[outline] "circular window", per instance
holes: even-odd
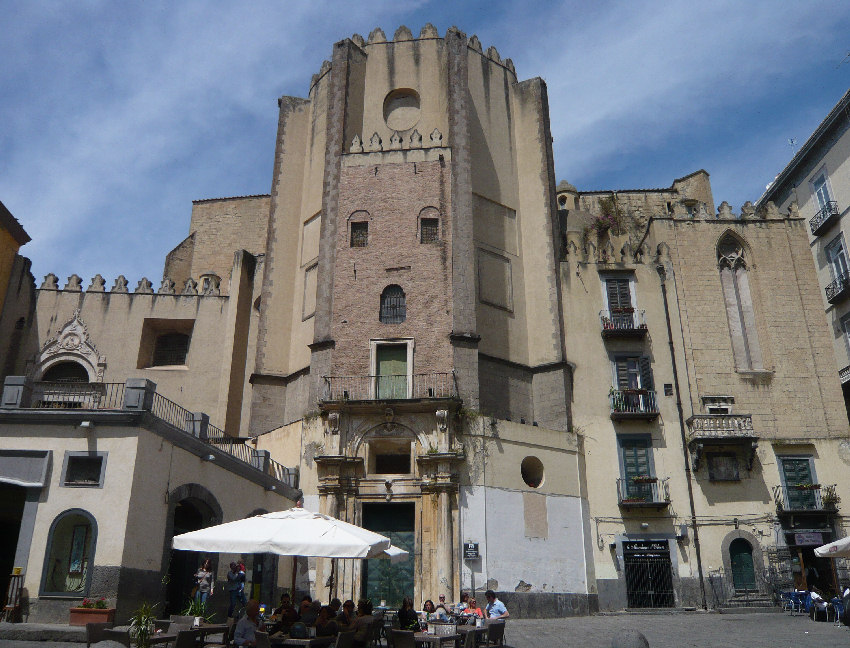
[[[529,486],[533,488],[538,488],[542,485],[544,478],[544,470],[542,462],[536,456],[529,456],[524,458],[521,464],[521,473],[523,481]]]
[[[396,89],[388,94],[384,101],[384,118],[388,127],[395,131],[402,131],[410,129],[418,122],[420,114],[420,101],[418,93],[411,89]]]

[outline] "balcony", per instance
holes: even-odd
[[[292,488],[298,488],[298,469],[286,467],[271,459],[268,452],[247,445],[247,439],[226,434],[223,430],[209,423],[209,418],[205,413],[191,411],[157,392],[155,383],[144,379],[130,379],[124,383],[33,382],[22,376],[10,376],[5,379],[0,406],[3,412],[17,411],[52,410],[44,415],[63,417],[70,410],[75,415],[93,416],[103,412],[103,416],[128,415],[148,414],[161,423],[170,427],[175,433],[193,437],[251,467]]]
[[[618,505],[623,508],[651,508],[662,509],[670,505],[669,484],[669,478],[660,479],[652,476],[637,476],[629,478],[617,478]]]
[[[840,301],[846,297],[850,291],[850,275],[847,273],[842,273],[829,284],[825,287],[826,298],[829,303],[835,303]]]
[[[692,467],[694,471],[698,470],[705,446],[728,446],[738,447],[747,451],[747,467],[750,471],[755,457],[759,437],[754,430],[751,415],[747,414],[698,414],[690,417],[686,422],[689,429],[688,444],[692,457]]]
[[[645,311],[628,308],[605,310],[600,311],[601,332],[604,339],[619,338],[644,338],[647,333],[647,327],[645,319]]]
[[[628,420],[655,420],[659,415],[655,391],[639,389],[627,389],[625,390],[612,390],[609,394],[611,417],[613,421]]]
[[[804,484],[795,484],[797,485],[774,486],[773,490],[777,513],[789,515],[796,514],[836,514],[840,500],[836,491],[836,485]]]
[[[323,402],[350,402],[406,400],[458,399],[456,379],[454,372],[405,375],[323,376]]]
[[[816,236],[820,234],[832,224],[839,214],[836,201],[828,201],[824,207],[820,209],[817,213],[809,222],[812,234]]]

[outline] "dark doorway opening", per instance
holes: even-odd
[[[736,538],[731,543],[729,549],[733,583],[736,592],[748,592],[757,591],[753,559],[753,552],[751,544],[746,540],[742,538]]]
[[[377,605],[384,601],[388,607],[400,607],[403,597],[414,596],[415,504],[411,502],[403,503],[363,503],[363,527],[388,537],[394,545],[409,552],[410,556],[407,560],[394,564],[384,559],[363,560],[362,585],[362,595]]]
[[[200,564],[201,556],[200,552],[186,551],[172,551],[168,574],[167,598],[165,608],[166,614],[179,614],[186,606],[190,598],[191,591],[195,584],[194,576]],[[177,504],[174,513],[173,535],[177,535],[204,528],[204,515],[196,504],[189,500],[183,500]]]
[[[672,581],[672,568],[668,541],[628,541],[623,543],[624,572],[626,583],[628,603],[628,608],[662,608],[674,606],[674,597]]]
[[[0,529],[4,530],[0,534],[0,598],[4,597],[8,589],[9,577],[13,570],[18,540],[26,497],[26,489],[22,487],[4,483],[0,483]]]

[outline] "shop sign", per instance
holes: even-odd
[[[479,551],[479,543],[475,542],[464,542],[463,546],[464,560],[474,560],[480,558]]]
[[[794,533],[795,545],[799,546],[820,545],[824,544],[822,533],[812,532],[807,533]]]

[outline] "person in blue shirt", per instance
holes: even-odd
[[[485,608],[485,611],[487,618],[494,619],[505,619],[509,617],[509,613],[506,608],[506,607],[496,596],[495,592],[492,590],[486,590],[485,595],[488,602]]]

